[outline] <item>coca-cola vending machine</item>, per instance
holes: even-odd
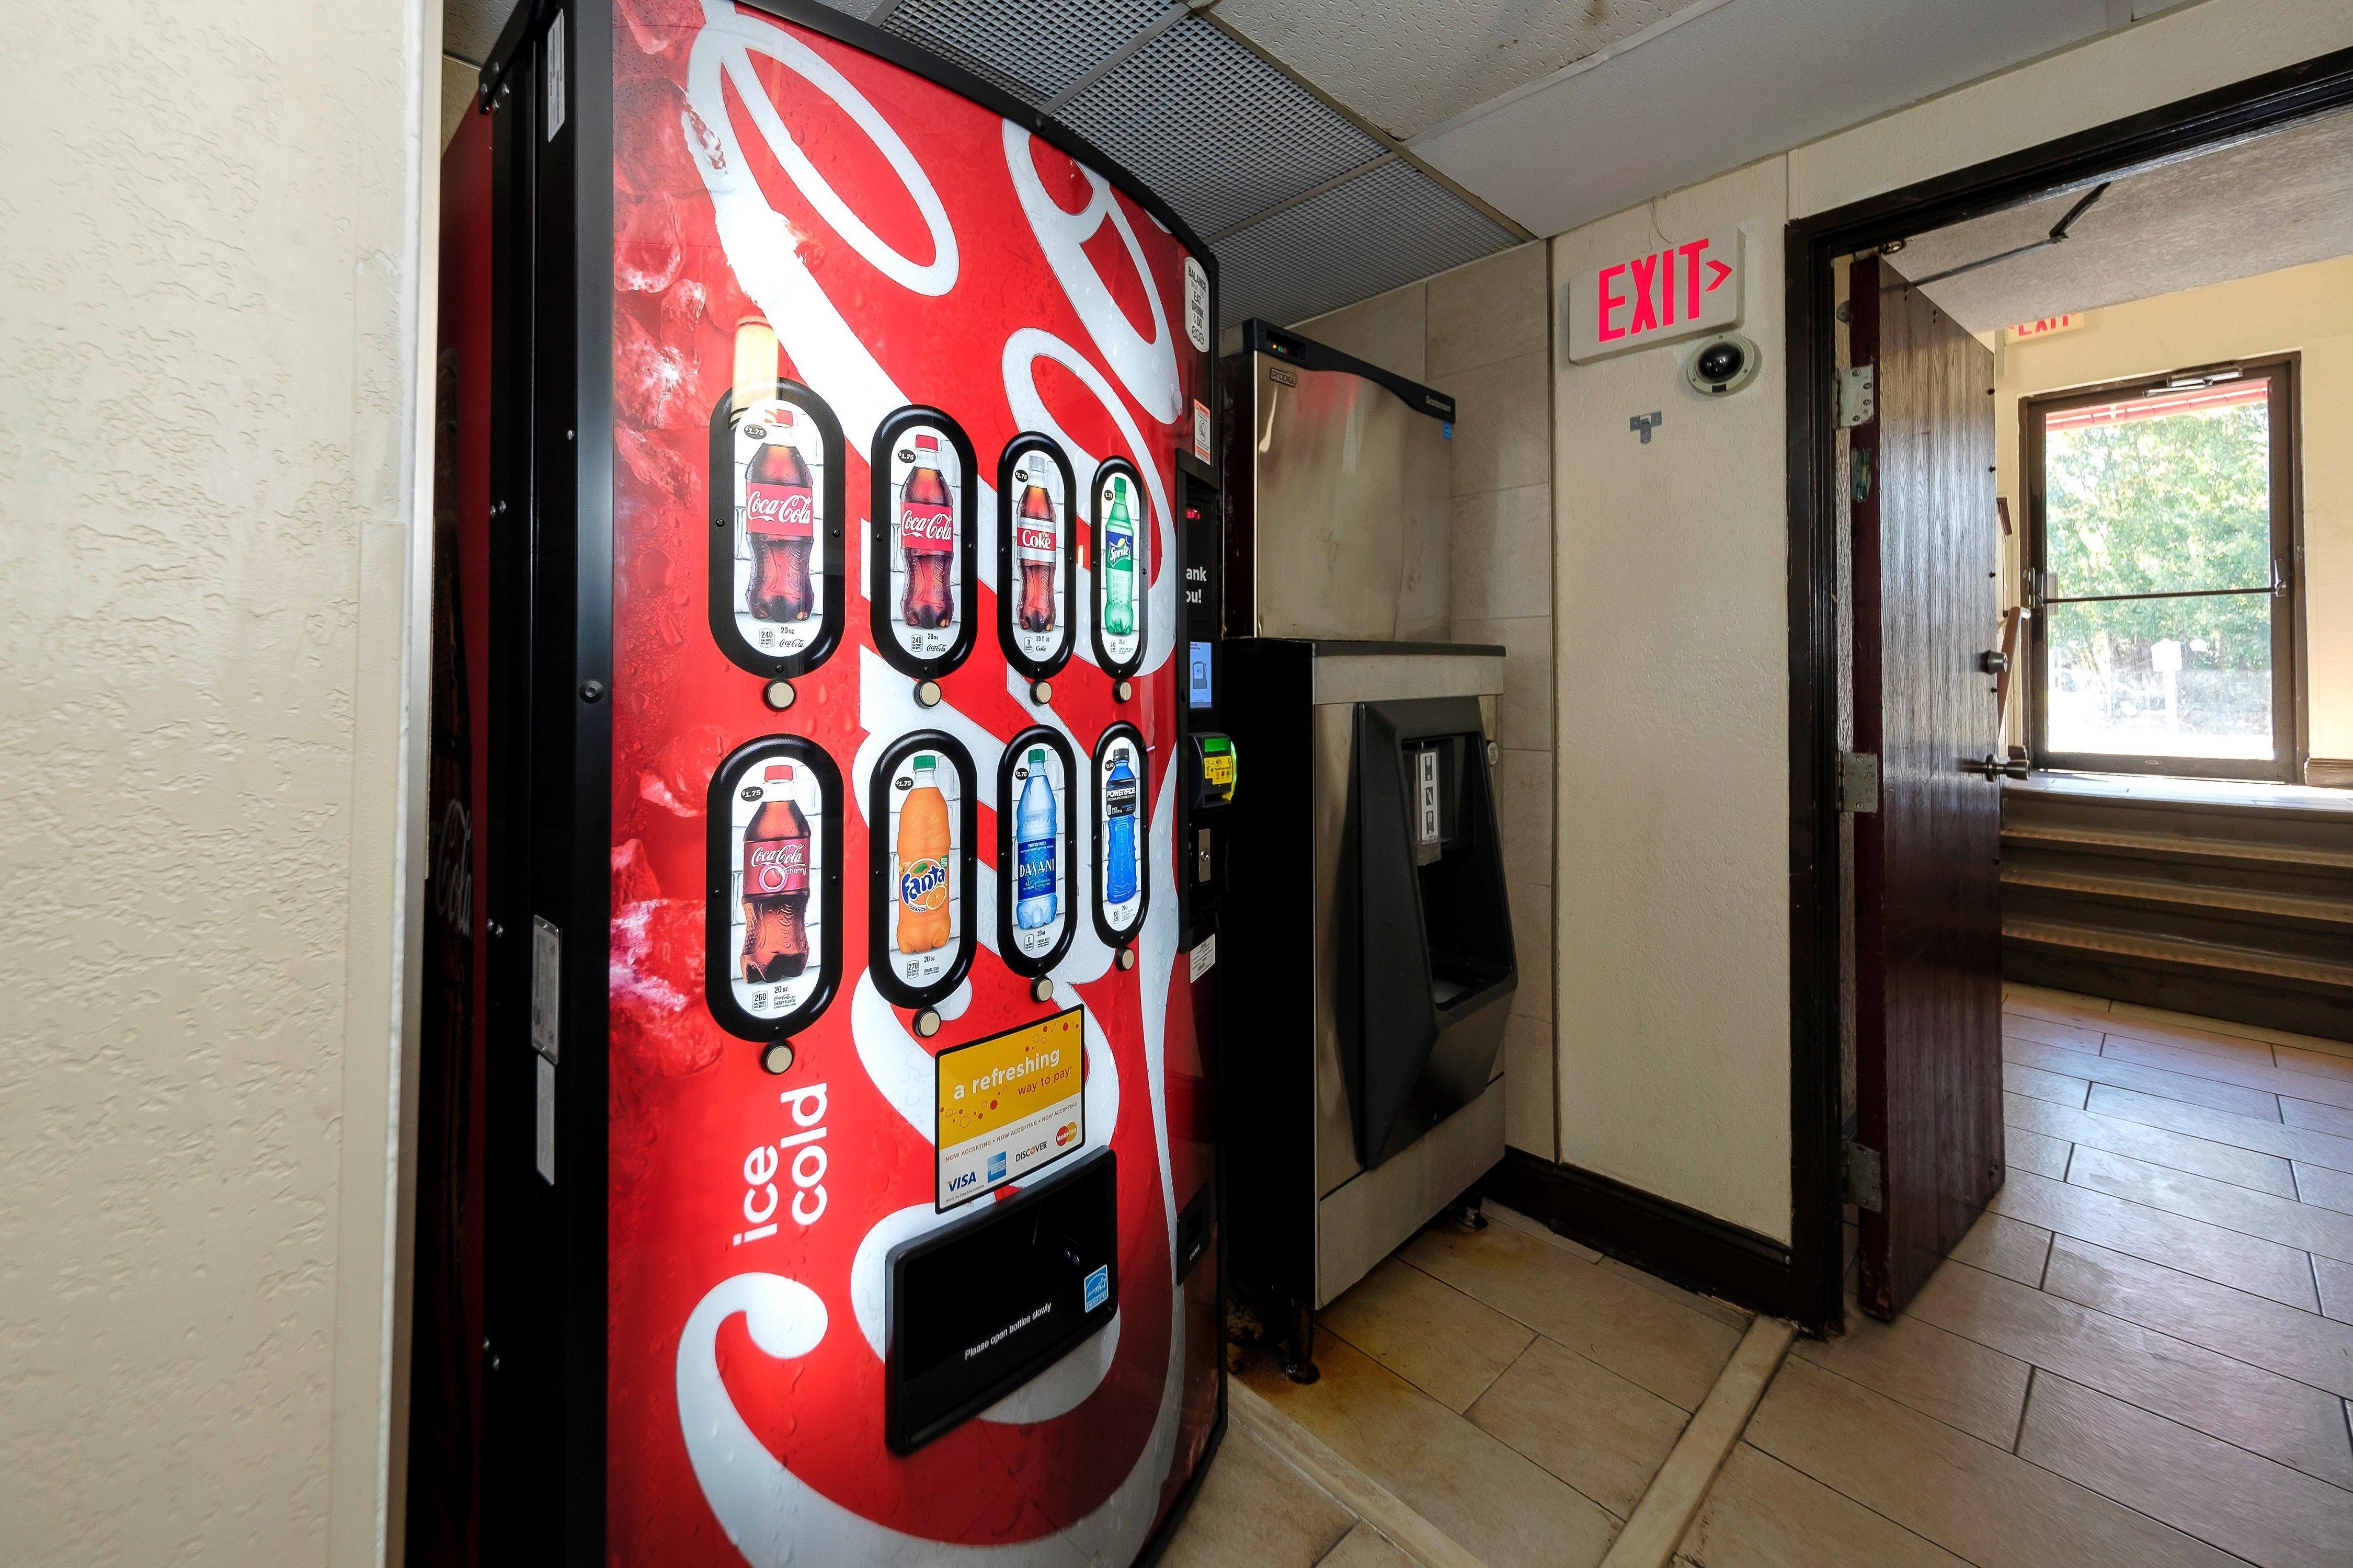
[[[800,0],[524,0],[483,75],[485,106],[450,152],[479,165],[491,301],[459,353],[488,363],[484,475],[457,529],[486,563],[482,969],[487,977],[480,1301],[480,1369],[478,1561],[652,1564],[1132,1564],[1157,1554],[1224,1428],[1219,1204],[1211,1075],[1217,921],[1236,754],[1218,729],[1219,530],[1211,253],[1168,208],[1058,125],[898,39]]]

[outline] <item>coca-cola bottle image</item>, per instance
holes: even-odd
[[[791,440],[794,415],[789,408],[776,410],[775,424],[748,467],[745,478],[744,524],[752,552],[753,569],[746,592],[746,605],[755,618],[773,621],[807,620],[813,605],[809,563],[814,530],[812,483],[808,467]]]
[[[939,468],[938,437],[925,433],[915,437],[913,466],[902,485],[899,500],[900,544],[906,575],[900,615],[908,626],[926,629],[941,627],[954,619],[950,563],[953,555],[955,521],[953,499]]]
[[[1023,632],[1047,632],[1053,629],[1056,621],[1053,584],[1058,528],[1052,501],[1044,487],[1033,479],[1023,488],[1015,521],[1015,552],[1020,577],[1017,624]]]
[[[809,825],[791,795],[795,770],[790,763],[774,763],[764,771],[764,800],[744,831],[742,894],[746,930],[741,967],[746,984],[765,984],[801,975],[809,957],[805,919],[809,887]]]

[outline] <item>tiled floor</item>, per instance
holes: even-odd
[[[1894,1324],[1850,1316],[1846,1335],[1799,1342],[1724,1466],[1676,1560],[1694,1568],[1795,1568],[1818,1564],[2353,1564],[2353,1046],[2013,986],[2005,1017],[2010,1176],[1991,1210]],[[1269,1403],[1490,1568],[1584,1568],[1599,1562],[1732,1352],[1747,1318],[1588,1252],[1493,1205],[1483,1233],[1425,1232],[1322,1316],[1315,1385],[1293,1385],[1261,1357],[1240,1375]],[[1174,1568],[1395,1568],[1412,1562],[1239,1424],[1165,1562]]]
[[[2353,1047],[2014,985],[2004,1018],[2010,1174],[1991,1210],[1894,1324],[1850,1317],[1850,1333],[1831,1342],[1801,1342],[1761,1405],[1682,1550],[1698,1565],[1896,1563],[2340,1565],[2353,1558]]]

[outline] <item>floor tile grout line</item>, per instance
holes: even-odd
[[[2137,1514],[2167,1531],[2206,1546],[2234,1563],[2246,1563],[2250,1561],[2215,1544],[2173,1522],[2148,1512],[2129,1502],[2114,1497],[2076,1479],[2019,1454],[2011,1454],[2012,1458],[2052,1478],[2064,1485]],[[1993,1444],[1979,1436],[1904,1404],[1857,1380],[1817,1362],[1808,1362],[1809,1368],[1849,1384],[1875,1398],[1884,1400],[1906,1412],[1935,1423],[1970,1443],[1979,1445],[1992,1452],[2000,1452]],[[1825,1477],[1809,1470],[1768,1448],[1761,1451],[1860,1506],[1875,1512],[1880,1512],[1864,1500],[1848,1492]],[[1915,1529],[1914,1533],[1921,1535],[1941,1550],[1957,1556],[1960,1554],[1952,1547]],[[2269,1463],[2277,1464],[2277,1461],[2265,1459]],[[2073,1381],[2059,1377],[2062,1382]],[[2022,1428],[2020,1440],[2022,1445]]]
[[[2242,1226],[2134,1198],[2084,1183],[2074,1183],[2070,1179],[2062,1184],[2082,1191],[2097,1194],[2116,1201],[2134,1205],[2150,1212],[2209,1226],[2221,1230],[2295,1251],[2312,1254],[2316,1249],[2306,1244],[2284,1239],[2280,1237],[2245,1228]],[[2234,1189],[2270,1198],[2276,1202],[2294,1204],[2321,1209],[2323,1205],[2304,1205],[2298,1201],[2249,1188]],[[2157,1166],[2151,1162],[2135,1160],[2133,1156],[2113,1154],[2102,1150],[2113,1158],[2131,1161],[2163,1171],[2171,1171],[2171,1167]],[[2220,1184],[2235,1187],[2235,1184],[2222,1183],[2218,1178],[2205,1177],[2197,1173],[2180,1172],[2176,1173],[2216,1182]],[[2322,1252],[2320,1256],[2327,1256],[2337,1261],[2353,1264],[2353,1258],[2338,1258],[2335,1253]],[[2322,1209],[2322,1213],[2333,1214],[2337,1211]]]
[[[2051,1291],[2043,1286],[2031,1287],[2056,1300],[2107,1320],[2197,1351],[2204,1352],[2249,1369],[2313,1391],[2329,1397],[2344,1398],[2348,1397],[2337,1390],[2268,1365],[2191,1340],[2172,1329],[2147,1323],[2058,1292]],[[1966,1331],[1947,1328],[1926,1319],[1919,1319],[1908,1310],[1898,1317],[1914,1317],[1917,1321],[1996,1352],[2033,1366],[2041,1365],[2029,1358],[1978,1339]],[[2007,1279],[2010,1278],[1960,1258],[1947,1258],[1947,1262],[1997,1279]],[[2286,1308],[2290,1304],[2278,1302],[2274,1299],[2256,1296],[2250,1292],[2239,1292],[2254,1300]],[[2337,1321],[2316,1313],[2306,1313],[2327,1324]],[[2220,1282],[2204,1280],[2199,1276],[2184,1276],[2212,1286]],[[2109,1394],[2123,1403],[2131,1404],[2136,1402],[2120,1395]],[[2049,1258],[2046,1253],[2044,1277],[2047,1282]],[[2044,1368],[2052,1371],[2055,1377],[2066,1375],[2055,1369]],[[2179,1425],[2189,1425],[2174,1417],[2167,1416]],[[2160,1415],[2164,1413],[2151,1410],[2150,1414]],[[2164,1265],[2150,1265],[2160,1268]],[[2010,1283],[2023,1283],[2012,1279]],[[2234,1289],[2223,1285],[2221,1289]]]
[[[2290,1244],[2278,1242],[2192,1216],[2180,1215],[2174,1211],[2143,1204],[2084,1184],[2062,1183],[2057,1184],[2069,1187],[2073,1190],[2111,1199],[2169,1219],[2183,1220],[2203,1225],[2290,1251],[2304,1252],[2309,1258],[2309,1249],[2294,1247]],[[2003,1213],[2000,1216],[2049,1230],[2055,1236],[2063,1235],[2073,1240],[2160,1268],[2172,1268],[2168,1264],[2127,1251],[2096,1237],[2080,1235],[2059,1225],[2044,1226],[2036,1221],[2022,1219],[2014,1215]],[[2238,1290],[2247,1295],[2314,1316],[2326,1318],[2327,1314],[2314,1308],[2306,1308],[2294,1301],[2288,1301],[2257,1291],[2248,1290],[2229,1281],[2194,1273],[2190,1270],[2176,1268],[2174,1272],[2181,1273],[2212,1285]],[[2319,1298],[2316,1289],[2316,1303]]]
[[[2010,1451],[2015,1455],[2022,1439],[2025,1418],[2039,1374],[2047,1371],[2057,1379],[2085,1389],[2134,1410],[2295,1473],[2353,1493],[2353,1486],[2247,1447],[2243,1442],[2217,1433],[2132,1397],[2045,1365],[2015,1350],[1993,1344],[1973,1333],[1915,1316],[1907,1310],[1899,1320],[1906,1317],[1996,1354],[2027,1365],[2031,1373],[2025,1396],[2021,1401],[2019,1426]],[[2052,1299],[2195,1351],[2201,1351],[2254,1372],[2342,1402],[2346,1397],[2335,1390],[2229,1354],[2063,1296]],[[1978,1435],[1854,1376],[1810,1359],[1810,1364],[1839,1375],[1911,1411],[1970,1437]],[[1976,1268],[1962,1259],[1947,1259],[1963,1267]],[[1975,1269],[2000,1279],[1989,1270]]]
[[[1798,1332],[1793,1323],[1759,1314],[1752,1322],[1647,1487],[1603,1559],[1599,1568],[1667,1568],[1712,1492],[1715,1479],[1786,1362]]]
[[[1485,1568],[1477,1557],[1377,1481],[1246,1384],[1236,1380],[1229,1383],[1229,1411],[1282,1459],[1422,1568]]]
[[[2136,1094],[2168,1104],[2182,1104],[2216,1115],[2235,1117],[2269,1128],[2284,1128],[2290,1132],[2304,1133],[2341,1142],[2353,1143],[2353,1138],[2319,1128],[2304,1127],[2290,1123],[2268,1121],[2262,1118],[2249,1116],[2242,1111],[2231,1111],[2192,1101],[2175,1100],[2168,1097],[2116,1085],[2093,1084],[2093,1088],[2106,1087],[2123,1093]],[[2104,1110],[2094,1110],[2087,1105],[2083,1108],[2088,1113],[2163,1131],[2170,1131],[2185,1137],[2200,1138],[2203,1135],[2185,1132],[2159,1122],[2142,1121],[2125,1113],[2121,1109]],[[2271,1152],[2250,1144],[2233,1144],[2218,1138],[2203,1138],[2205,1142],[2222,1143],[2225,1147],[2239,1148],[2252,1152],[2267,1153]],[[2272,1155],[2275,1158],[2294,1158],[2286,1155]],[[2325,1162],[2308,1161],[2317,1164]]]
[[[2074,1144],[2087,1146],[2124,1158],[2136,1159],[2161,1169],[2177,1172],[2188,1175],[2199,1176],[2246,1191],[2276,1197],[2286,1196],[2271,1190],[2183,1165],[2174,1164],[2138,1154],[2128,1154],[2081,1139],[2064,1140],[2036,1128],[2020,1123],[2004,1121],[2005,1131],[2025,1131],[2057,1142],[2071,1142]],[[2296,1163],[2292,1156],[2273,1154],[2269,1152],[2199,1137],[2195,1135],[2110,1116],[2091,1110],[2085,1106],[2077,1108],[2083,1114],[2127,1126],[2146,1129],[2150,1131],[2168,1134],[2191,1142],[2208,1144],[2219,1149],[2274,1160],[2293,1165]],[[2039,1103],[2060,1104],[2062,1109],[2069,1109],[2061,1102],[2041,1101]],[[2299,1196],[2295,1201],[2308,1202]],[[2033,1097],[2020,1096],[2030,1100]]]

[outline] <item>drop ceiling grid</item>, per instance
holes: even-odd
[[[1045,102],[1072,85],[1166,8],[1166,0],[1025,0],[1017,7],[997,0],[902,0],[885,23],[888,30],[965,64],[984,67],[984,74],[1033,104]]]
[[[1280,323],[1294,322],[1468,262],[1517,243],[1515,237],[1409,163],[1396,162],[1374,169],[1235,234],[1217,247],[1220,268],[1220,327],[1257,315]]]
[[[1153,189],[1202,234],[1213,233],[1371,160],[1387,150],[1382,143],[1217,27],[1189,16],[1133,55],[1063,109],[1060,117]]]

